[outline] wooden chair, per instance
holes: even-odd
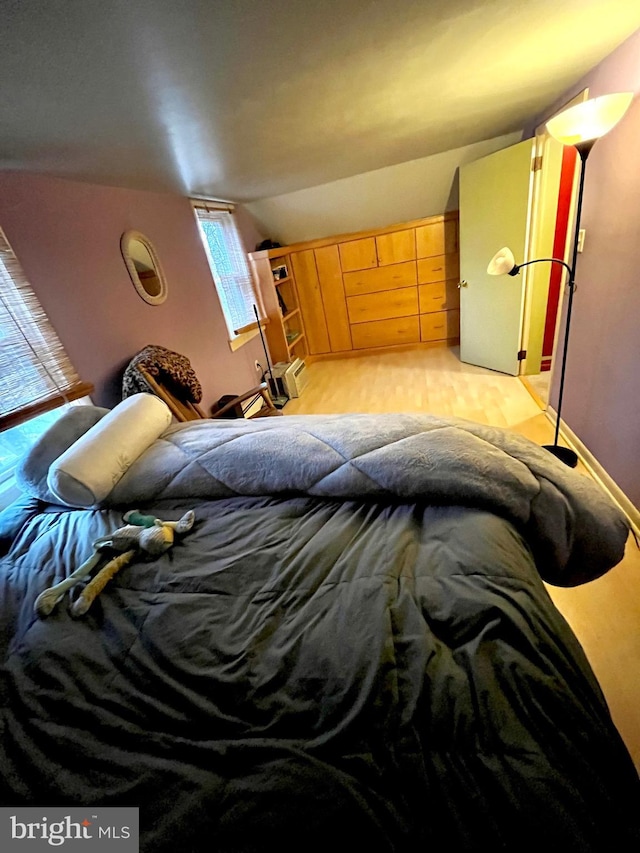
[[[282,415],[282,412],[275,408],[269,393],[267,386],[264,382],[241,395],[232,397],[220,407],[213,407],[211,412],[208,416],[198,405],[186,400],[182,400],[160,382],[140,364],[136,368],[149,390],[165,402],[176,419],[181,422],[208,418],[228,418],[247,417],[251,418],[275,416]],[[261,408],[253,414],[246,414],[252,406],[258,399],[262,400]]]

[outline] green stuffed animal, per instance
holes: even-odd
[[[34,606],[36,614],[41,618],[48,616],[62,599],[66,592],[90,574],[102,558],[102,549],[108,549],[119,552],[118,556],[109,560],[83,590],[71,608],[72,615],[77,617],[85,614],[95,599],[113,577],[139,553],[155,557],[170,549],[174,543],[176,534],[183,535],[193,528],[195,517],[194,511],[188,511],[177,521],[166,521],[131,510],[124,514],[123,519],[128,523],[107,536],[99,538],[93,543],[94,554],[69,576],[64,580],[41,593],[37,598]]]

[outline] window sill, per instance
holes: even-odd
[[[56,394],[32,404],[0,416],[0,432],[21,424],[39,415],[63,406],[64,404],[79,400],[85,397],[89,397],[94,390],[94,386],[89,383],[80,382],[64,391],[66,392]]]
[[[259,334],[259,330],[256,328],[249,331],[239,335],[233,339],[229,341],[229,346],[232,351],[235,351],[243,346]]]

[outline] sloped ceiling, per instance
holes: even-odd
[[[640,3],[626,0],[279,0],[1,0],[0,77],[6,96],[0,111],[0,161],[3,168],[35,171],[99,183],[247,201],[309,187],[519,130],[640,26]]]

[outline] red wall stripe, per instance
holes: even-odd
[[[576,149],[572,146],[564,146],[563,153],[553,249],[553,257],[563,259],[565,250],[577,153]],[[551,268],[549,290],[543,339],[542,356],[548,359],[552,356],[556,320],[561,288],[564,281],[566,272],[564,267],[552,263]]]

